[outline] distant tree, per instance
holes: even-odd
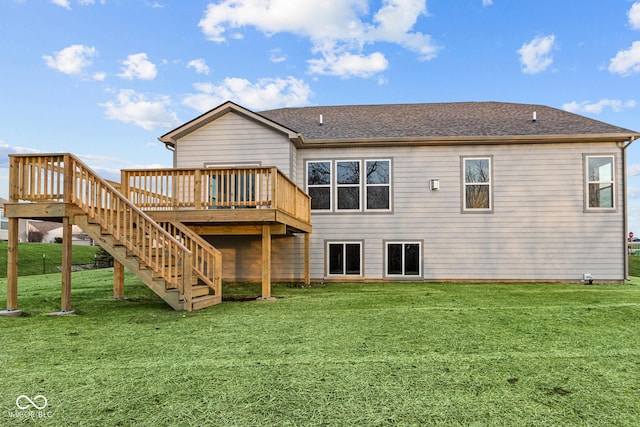
[[[29,231],[28,236],[28,242],[42,243],[44,236],[42,232],[36,230],[34,231]]]
[[[112,255],[107,252],[104,248],[100,247],[96,253],[95,260],[95,268],[107,268],[113,266],[113,259]]]

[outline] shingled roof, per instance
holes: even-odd
[[[402,104],[337,106],[320,106],[296,108],[284,108],[259,112],[258,114],[301,135],[308,142],[333,141],[350,141],[436,138],[541,137],[562,136],[607,138],[614,141],[623,141],[640,137],[640,133],[551,107],[540,105],[493,102],[457,102],[452,103]]]

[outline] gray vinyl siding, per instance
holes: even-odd
[[[615,144],[559,144],[434,147],[415,147],[300,150],[298,164],[303,165],[307,159],[392,158],[393,210],[391,214],[365,213],[332,213],[312,214],[313,232],[311,236],[311,275],[313,279],[325,279],[325,241],[364,241],[364,275],[366,279],[382,279],[384,275],[384,240],[423,240],[423,280],[580,280],[583,273],[590,273],[598,280],[624,280],[624,237],[622,170],[622,154]],[[584,212],[585,204],[583,154],[614,154],[616,161],[616,211],[603,213]],[[493,160],[493,213],[461,214],[461,156],[491,156]],[[440,191],[429,191],[429,181],[432,177],[440,179]],[[305,167],[299,167],[297,177],[299,185],[305,186]]]
[[[275,166],[285,175],[290,176],[292,164],[292,145],[286,136],[258,123],[234,113],[229,113],[203,127],[181,138],[176,145],[176,167],[195,168],[203,167],[207,164],[217,164],[226,165],[255,163],[264,166]]]
[[[180,139],[177,144],[176,167],[201,167],[206,163],[226,164],[259,163],[264,166],[275,166],[305,189],[306,160],[390,159],[392,167],[391,212],[312,213],[311,256],[311,280],[326,280],[326,243],[330,241],[357,241],[363,244],[363,280],[384,280],[384,241],[422,241],[422,280],[488,280],[579,281],[584,273],[591,273],[597,281],[624,280],[625,243],[622,151],[613,143],[522,144],[498,145],[311,148],[295,148],[286,136],[237,114],[230,113]],[[585,212],[585,183],[584,158],[586,154],[615,156],[616,209],[610,212]],[[491,157],[493,212],[471,214],[461,213],[461,161],[462,157]],[[215,238],[213,243],[223,252],[224,280],[261,280],[260,236]],[[299,236],[273,238],[272,280],[303,280],[303,238]],[[440,179],[440,191],[429,191],[429,179]]]

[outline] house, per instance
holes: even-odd
[[[63,227],[61,223],[57,222],[43,221],[30,221],[28,225],[29,232],[37,232],[42,238],[41,243],[54,243],[61,242],[62,240]],[[72,243],[75,245],[80,245],[89,246],[93,245],[93,241],[85,234],[79,226],[73,224],[72,231]]]
[[[5,199],[0,197],[0,240],[4,241],[8,240],[8,226],[9,220],[5,215],[4,208],[4,204],[8,201]],[[19,220],[19,226],[18,237],[20,242],[24,242],[28,241],[28,220]]]
[[[310,237],[311,280],[540,281],[579,281],[588,273],[598,281],[622,281],[627,277],[626,224],[627,211],[625,177],[626,149],[640,133],[546,106],[492,102],[306,107],[253,112],[229,101],[158,138],[174,152],[174,168],[230,166],[275,166],[310,195],[313,232]],[[216,235],[207,239],[223,253],[224,278],[230,280],[256,280],[260,277],[258,238]],[[299,237],[274,241],[273,280],[299,280],[303,273],[299,253],[302,247]]]
[[[7,311],[1,314],[16,315],[17,309],[17,232],[19,219],[55,220],[62,223],[63,248],[62,313],[71,311],[71,243],[74,225],[114,256],[114,297],[124,298],[124,268],[128,269],[176,310],[196,310],[221,302],[221,281],[261,281],[263,300],[271,297],[271,281],[484,281],[623,282],[627,277],[626,150],[640,133],[542,105],[487,102],[305,107],[255,112],[228,101],[158,138],[174,153],[172,169],[122,170],[120,183],[107,182],[71,154],[10,154],[10,201],[4,205],[8,224]]]

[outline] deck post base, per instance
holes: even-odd
[[[277,298],[269,296],[261,296],[256,298],[256,301],[269,302],[273,302],[277,301]]]
[[[49,316],[59,316],[74,315],[75,313],[76,312],[72,310],[68,311],[62,310],[61,311],[49,313]]]
[[[19,317],[23,315],[23,312],[20,310],[4,310],[0,311],[0,316],[11,317]]]

